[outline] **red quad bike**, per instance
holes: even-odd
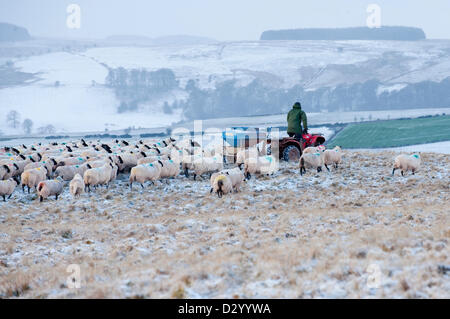
[[[301,143],[293,137],[286,137],[279,140],[279,155],[280,159],[283,159],[288,162],[294,162],[299,161],[301,155],[304,149],[311,146],[315,147],[321,145],[325,143],[325,137],[321,134],[315,134],[313,135],[308,133],[302,135],[303,139],[302,143]],[[272,143],[268,139],[268,144]]]

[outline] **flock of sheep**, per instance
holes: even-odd
[[[31,189],[36,189],[40,202],[51,196],[57,197],[63,192],[65,183],[69,181],[69,190],[73,197],[77,197],[86,191],[91,192],[93,188],[103,185],[107,186],[117,178],[118,173],[129,173],[129,183],[131,189],[134,183],[139,183],[144,189],[144,184],[176,177],[182,172],[187,178],[191,170],[194,180],[199,176],[210,174],[211,193],[214,192],[219,196],[239,190],[241,183],[246,179],[250,179],[252,174],[273,174],[278,167],[278,158],[268,154],[265,141],[246,149],[228,149],[228,153],[232,153],[236,168],[224,169],[223,146],[218,144],[203,148],[196,142],[190,139],[176,140],[170,137],[156,143],[141,140],[133,144],[124,140],[105,143],[84,140],[68,143],[52,143],[48,145],[38,145],[14,147],[5,147],[0,150],[0,196],[5,200],[10,198],[17,186],[21,185],[23,193],[27,187],[29,194]],[[304,150],[299,161],[300,175],[304,174],[309,166],[321,172],[324,165],[329,172],[329,165],[334,165],[336,169],[342,160],[342,151],[340,147],[328,150],[323,145],[316,147],[309,147]],[[410,169],[413,174],[420,168],[420,156],[415,155],[399,155],[395,160],[392,175],[396,169],[401,169],[402,174]]]

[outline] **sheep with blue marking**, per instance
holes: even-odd
[[[132,185],[136,182],[141,184],[142,188],[144,188],[144,184],[148,181],[152,182],[152,184],[160,178],[161,171],[164,165],[161,161],[156,161],[158,162],[138,165],[132,168],[130,174],[129,180],[130,184],[130,189],[132,189]]]
[[[324,164],[328,171],[330,171],[328,167],[328,165],[334,165],[335,168],[338,168],[338,165],[342,163],[342,157],[343,155],[341,147],[337,146],[330,150],[326,150],[323,152]]]
[[[262,175],[266,174],[269,175],[273,175],[278,168],[278,164],[277,159],[273,156],[269,156],[265,156],[251,157],[246,160],[244,164],[244,174],[247,179],[250,179],[252,174],[258,174]]]
[[[419,170],[421,165],[421,159],[419,155],[417,154],[409,155],[405,154],[401,154],[396,157],[394,161],[394,166],[392,171],[392,175],[394,175],[395,171],[395,170],[400,169],[401,171],[401,175],[404,176],[404,172],[411,170],[414,176],[415,172]]]
[[[310,153],[302,154],[299,161],[300,175],[302,175],[307,172],[306,171],[306,167],[310,167],[314,168],[318,171],[316,172],[320,172],[322,171],[322,167],[324,164],[324,159],[323,152],[319,152],[317,153]]]
[[[91,191],[91,186],[96,187],[100,185],[104,185],[108,186],[109,182],[111,181],[111,177],[113,173],[114,167],[113,163],[106,163],[101,167],[93,168],[85,171],[83,178],[85,185],[85,189],[86,187],[90,193]]]

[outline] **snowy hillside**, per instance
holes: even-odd
[[[124,129],[130,126],[143,127],[165,126],[180,120],[179,114],[167,115],[162,113],[160,105],[142,105],[142,113],[135,113],[117,114],[118,103],[113,91],[103,86],[108,71],[105,67],[91,59],[78,54],[74,54],[66,52],[56,52],[18,60],[14,63],[22,72],[38,73],[39,81],[31,84],[0,89],[0,110],[3,117],[11,110],[17,110],[20,114],[22,119],[29,118],[33,120],[35,129],[52,124],[59,133],[79,131],[103,131],[106,127],[110,130]],[[21,127],[15,129],[8,127],[4,117],[0,121],[0,129],[5,134],[23,134]]]
[[[445,97],[438,96],[425,81],[432,81],[439,92],[448,92],[446,79],[450,76],[450,41],[427,40],[411,42],[381,41],[263,41],[214,43],[191,45],[111,46],[107,42],[80,46],[75,49],[48,49],[49,53],[42,53],[47,42],[27,44],[39,47],[39,55],[30,56],[20,55],[20,44],[14,44],[14,50],[3,44],[0,48],[1,61],[11,61],[15,71],[30,75],[33,79],[14,86],[0,85],[0,130],[4,134],[24,134],[21,127],[13,129],[5,121],[6,114],[12,110],[19,111],[22,121],[28,117],[34,121],[33,133],[37,133],[39,128],[53,124],[56,132],[120,130],[131,126],[150,128],[167,126],[185,119],[212,118],[264,114],[274,114],[286,112],[294,100],[300,99],[308,112],[333,111],[367,111],[376,109],[435,108],[448,107]],[[106,85],[105,80],[111,70],[116,70],[121,67],[130,72],[134,69],[153,71],[165,68],[174,73],[179,87],[149,99],[136,101],[137,109],[132,112],[118,113],[118,109],[123,101],[114,90]],[[190,79],[195,84],[185,88]],[[133,91],[127,91],[127,96],[133,96]],[[16,52],[11,57],[7,52]],[[5,75],[0,73],[0,81]],[[162,109],[165,104],[169,110]]]
[[[280,86],[288,89],[298,83],[310,89],[316,89],[325,86],[336,86],[340,84],[349,84],[375,78],[388,85],[400,83],[416,83],[424,80],[441,81],[450,75],[450,41],[418,41],[414,42],[380,41],[257,41],[253,42],[233,42],[191,46],[158,46],[137,48],[133,47],[100,48],[87,50],[86,55],[113,67],[157,69],[162,68],[171,68],[183,83],[190,79],[198,79],[202,88],[211,88],[218,82],[227,79],[239,78],[243,85],[256,78],[268,82],[272,86]]]

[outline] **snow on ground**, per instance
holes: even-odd
[[[334,86],[345,83],[363,82],[371,77],[390,84],[419,82],[425,80],[440,81],[450,74],[450,65],[447,58],[450,41],[427,40],[427,41],[260,41],[226,42],[192,46],[179,45],[165,46],[97,48],[87,50],[86,55],[113,67],[158,69],[163,67],[173,69],[183,86],[190,78],[196,78],[202,88],[213,88],[217,82],[229,79],[240,79],[242,86],[257,77],[273,86],[278,86],[288,88],[300,83],[311,89],[315,89],[324,86]],[[355,72],[355,68],[361,68],[361,72]]]
[[[195,182],[182,176],[141,189],[137,184],[131,192],[127,183],[128,174],[122,175],[107,189],[101,188],[76,200],[71,199],[67,189],[58,201],[50,199],[39,204],[35,194],[23,194],[18,189],[9,202],[0,204],[0,297],[51,298],[107,298],[111,297],[150,298],[360,298],[450,298],[450,292],[450,216],[448,212],[449,195],[450,161],[446,154],[422,153],[423,167],[415,176],[391,176],[392,160],[396,153],[391,151],[369,152],[346,151],[342,166],[329,172],[317,173],[310,169],[300,178],[297,166],[282,163],[280,170],[272,176],[253,176],[239,193],[227,195],[220,199],[209,193],[208,178]],[[80,265],[81,289],[69,289],[67,285],[67,267],[72,264]]]
[[[446,154],[450,154],[450,140],[445,142],[441,142],[425,144],[398,147],[379,149],[360,149],[357,151],[363,151],[382,152],[386,151],[405,152],[429,152]]]
[[[42,80],[38,83],[41,85],[54,85],[55,81],[58,81],[62,84],[69,84],[72,86],[90,86],[93,80],[99,84],[103,84],[108,73],[108,70],[103,66],[93,60],[80,55],[66,52],[56,52],[47,54],[29,57],[26,59],[15,61],[15,66],[19,68],[24,72],[31,73],[40,73]]]
[[[41,126],[53,125],[58,133],[79,132],[87,132],[91,131],[102,132],[107,128],[111,130],[124,129],[131,126],[148,128],[168,126],[182,119],[181,110],[175,110],[174,114],[169,115],[162,112],[162,102],[183,98],[184,92],[173,92],[162,98],[154,100],[148,105],[142,105],[138,112],[117,114],[119,102],[116,98],[113,91],[103,86],[104,81],[108,72],[106,68],[89,57],[79,54],[64,52],[57,52],[25,58],[13,62],[23,72],[36,73],[40,80],[29,85],[0,89],[0,112],[3,116],[13,109],[19,112],[22,120],[29,118],[34,122],[34,131]],[[6,135],[23,135],[22,127],[15,129],[10,128],[2,118],[0,124],[0,130]],[[60,82],[58,87],[54,86],[56,81]]]
[[[34,129],[48,125],[53,125],[58,133],[95,131],[102,132],[106,128],[111,130],[124,129],[130,126],[143,127],[156,127],[167,126],[181,119],[180,110],[171,115],[165,114],[159,110],[134,112],[117,114],[118,103],[112,91],[101,87],[79,86],[57,87],[35,84],[31,86],[8,88],[0,90],[1,109],[5,108],[4,115],[11,110],[18,110],[21,115],[22,119],[29,118],[34,121]],[[0,121],[0,128],[4,133],[15,134],[23,134],[22,129],[13,130],[7,126],[6,121]]]

